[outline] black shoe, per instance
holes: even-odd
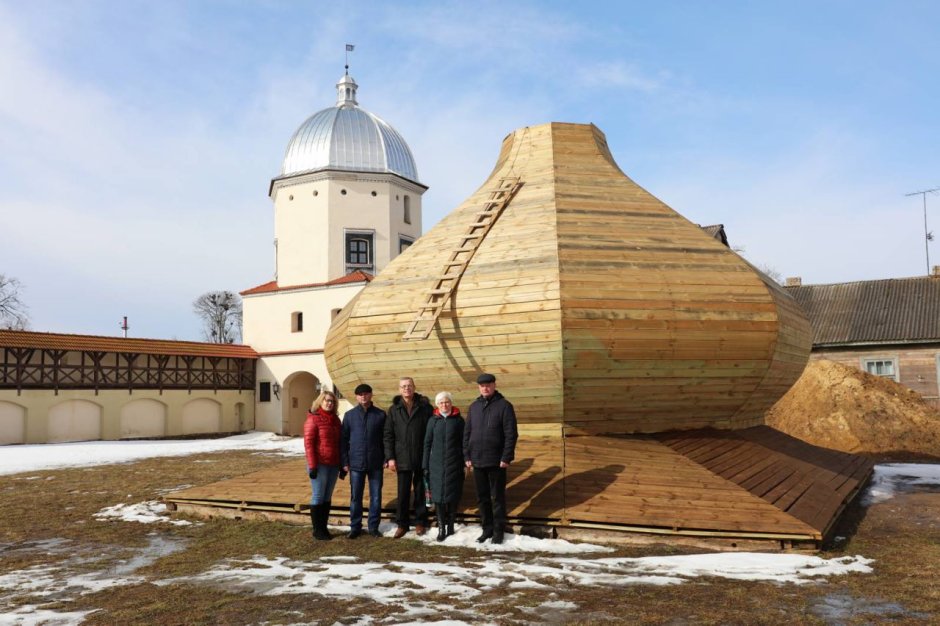
[[[369,535],[376,538],[381,537],[382,537],[382,533],[377,529],[370,529],[368,532]]]
[[[442,541],[447,537],[447,533],[445,528],[443,525],[439,525],[438,528],[437,541]]]
[[[482,543],[489,539],[493,537],[493,533],[489,531],[485,531],[476,540],[478,543]]]
[[[349,539],[357,539],[362,533],[362,529],[353,529],[352,531],[351,529],[347,535],[348,540]]]
[[[502,544],[503,542],[504,536],[503,532],[495,532],[492,537],[492,539],[491,543],[494,544]]]

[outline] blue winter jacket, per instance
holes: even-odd
[[[369,471],[383,468],[384,463],[384,456],[383,437],[386,413],[374,405],[370,406],[368,410],[364,411],[361,406],[357,405],[344,414],[342,423],[341,444],[341,462],[343,466],[348,466],[350,470],[363,471]]]

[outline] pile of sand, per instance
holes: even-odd
[[[902,457],[923,455],[940,458],[940,412],[912,390],[889,379],[878,377],[845,365],[824,360],[810,362],[799,380],[771,409],[765,417],[768,425],[812,444],[843,451]]]

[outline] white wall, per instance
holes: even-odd
[[[99,404],[84,400],[67,400],[51,408],[48,414],[48,442],[60,442],[96,440],[101,438],[101,422],[102,408]]]
[[[187,403],[183,406],[182,413],[181,434],[186,435],[219,432],[221,427],[221,405],[216,401],[205,398],[198,398]]]
[[[165,404],[156,400],[144,398],[131,401],[122,407],[120,414],[120,438],[138,438],[161,437],[166,435],[166,426],[167,408]]]

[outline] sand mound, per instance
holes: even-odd
[[[845,365],[824,360],[810,362],[799,380],[771,409],[765,417],[768,425],[812,444],[842,451],[896,456],[921,455],[940,457],[940,412],[912,390],[891,380],[875,376]]]

